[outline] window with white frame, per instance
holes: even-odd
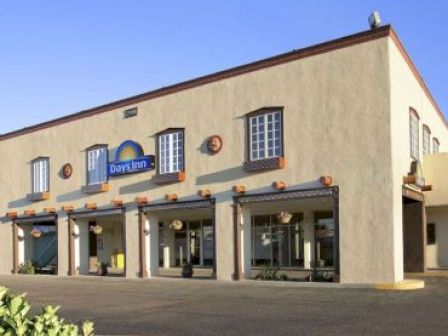
[[[179,172],[184,170],[184,130],[177,130],[172,132],[160,134],[158,137],[158,152],[159,174],[163,174]]]
[[[410,110],[410,121],[409,125],[410,133],[410,151],[411,157],[418,160],[419,158],[419,118],[417,114],[414,110]]]
[[[439,152],[439,148],[440,144],[437,138],[433,138],[432,145],[433,150],[432,151],[433,153],[437,153]]]
[[[45,192],[49,191],[49,158],[38,158],[32,161],[32,193],[38,193]]]
[[[425,125],[423,127],[423,155],[427,155],[431,153],[430,148],[430,143],[431,133],[429,128]]]
[[[108,149],[106,145],[92,147],[87,150],[87,185],[94,185],[103,183],[107,182],[107,169],[108,153]]]
[[[281,110],[273,110],[263,113],[254,115],[249,117],[249,139],[250,159],[251,161],[264,159],[282,156],[282,114]]]

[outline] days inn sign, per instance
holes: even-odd
[[[143,150],[142,146],[138,143],[130,140],[126,140],[119,146],[116,152],[115,157],[115,161],[108,163],[108,176],[116,176],[121,175],[141,172],[151,170],[155,168],[154,155],[149,155],[145,156]]]

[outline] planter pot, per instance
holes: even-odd
[[[100,276],[106,276],[108,274],[107,265],[108,264],[101,264],[103,265],[98,266],[97,271],[97,275]]]
[[[193,274],[193,267],[189,262],[182,267],[182,274],[181,274],[183,278],[191,278]]]

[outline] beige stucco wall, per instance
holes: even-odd
[[[437,112],[395,44],[390,38],[389,40],[390,70],[391,89],[390,93],[391,97],[391,131],[393,166],[393,217],[394,238],[395,271],[398,277],[402,276],[402,268],[403,253],[402,232],[402,192],[403,176],[407,175],[410,169],[411,158],[410,153],[409,116],[409,108],[412,107],[417,111],[420,117],[419,130],[419,145],[420,159],[424,164],[426,159],[433,155],[423,157],[422,152],[423,124],[428,125],[432,133],[432,137],[437,137],[440,142],[440,151],[446,151],[448,147],[448,132],[443,119]],[[432,192],[427,192],[424,197],[431,197]],[[427,171],[423,168],[425,176]]]
[[[427,223],[435,223],[436,239],[435,244],[427,245],[427,262],[428,268],[448,268],[448,207],[444,206],[440,207],[427,207]]]
[[[446,172],[448,165],[448,152],[443,152],[445,153],[440,153],[426,157],[423,162],[423,169],[426,180],[428,184],[432,185],[432,191],[426,193],[425,196],[426,205],[431,207],[435,207],[448,205],[448,181],[446,176]]]
[[[399,102],[392,104],[394,123],[398,122],[398,112],[407,114],[407,106],[417,104],[396,93],[389,95],[389,85],[396,86],[396,77],[407,75],[407,70],[393,68],[393,81],[389,77],[389,56],[400,66],[387,37],[377,40],[303,59],[216,82],[137,104],[140,112],[136,118],[123,119],[123,108],[0,142],[0,153],[7,163],[0,177],[2,188],[0,209],[3,214],[10,208],[21,212],[26,208],[33,208],[40,212],[46,206],[60,207],[67,203],[81,209],[86,202],[95,202],[100,206],[107,206],[113,198],[119,196],[126,202],[130,202],[138,195],[147,195],[153,201],[163,201],[166,193],[177,192],[181,199],[196,198],[198,188],[211,188],[217,200],[216,211],[217,274],[219,279],[230,280],[233,272],[232,187],[237,182],[245,185],[250,192],[272,191],[271,184],[274,180],[283,180],[292,188],[320,186],[317,180],[323,174],[332,175],[340,190],[340,265],[342,282],[385,282],[401,280],[402,258],[399,250],[401,235],[398,224],[401,213],[398,203],[397,179],[405,168],[396,164],[402,156],[407,163],[408,137],[396,124],[391,130],[390,123],[391,96]],[[119,144],[126,139],[139,141],[147,154],[155,154],[155,139],[154,134],[168,127],[185,127],[185,154],[186,182],[159,187],[151,182],[154,171],[111,179],[111,192],[92,195],[83,194],[80,190],[86,179],[84,149],[96,143],[109,143],[111,156]],[[245,159],[245,114],[265,106],[284,106],[284,148],[287,164],[285,169],[251,174],[243,172],[242,164]],[[32,204],[24,199],[31,189],[30,172],[30,161],[38,156],[49,156],[51,160],[51,200]],[[11,225],[6,217],[0,226],[0,273],[9,273],[12,266]],[[136,221],[132,225],[127,222],[126,245],[131,247],[126,258],[127,268],[138,270],[138,237]],[[215,157],[203,153],[204,141],[211,134],[219,134],[224,140],[223,150]],[[70,162],[74,169],[73,176],[67,181],[59,177],[58,172],[65,162]],[[403,138],[395,142],[391,153],[391,135],[395,138],[399,132]],[[442,149],[447,145],[443,134],[439,134]],[[394,184],[392,184],[392,158],[394,158]],[[434,125],[434,133],[443,132]],[[131,227],[137,232],[128,233]],[[403,125],[407,131],[407,120]]]

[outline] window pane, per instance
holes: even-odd
[[[166,134],[159,136],[159,173],[163,174],[182,171],[183,169],[183,132],[176,132],[174,133]]]
[[[250,157],[251,160],[262,159],[273,157],[281,155],[281,149],[280,144],[281,134],[280,111],[275,112],[270,112],[250,118],[251,132],[248,136],[250,140],[250,146],[251,150]]]
[[[49,175],[49,163],[48,159],[40,159],[33,162],[32,167],[32,192],[35,193],[48,191],[49,187],[49,183],[48,179]]]
[[[107,147],[99,147],[94,149],[89,150],[87,154],[87,161],[88,159],[87,166],[88,168],[87,175],[88,173],[87,180],[88,185],[92,185],[107,182]]]

